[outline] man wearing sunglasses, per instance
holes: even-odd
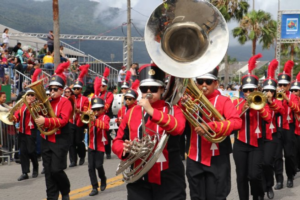
[[[253,200],[264,200],[263,177],[263,171],[262,167],[263,161],[263,147],[264,141],[262,131],[262,123],[263,119],[267,123],[271,123],[271,113],[268,105],[267,104],[259,110],[251,109],[246,99],[236,99],[234,103],[242,120],[242,127],[235,135],[235,139],[233,149],[233,157],[236,165],[237,185],[239,199],[244,200],[249,199],[249,193],[253,196]],[[250,58],[248,66],[248,74],[242,77],[242,88],[245,98],[247,98],[252,92],[257,91],[258,83],[258,77],[251,74],[252,70],[256,67],[256,59],[261,58],[261,53]],[[249,190],[249,182],[250,184],[250,193]]]
[[[74,124],[70,125],[72,126],[76,126],[72,129],[76,131],[73,131],[72,144],[70,148],[70,159],[71,163],[70,163],[69,167],[72,167],[77,166],[77,155],[80,159],[79,160],[79,165],[83,165],[85,161],[86,151],[84,142],[83,142],[85,134],[84,133],[84,129],[87,128],[87,125],[83,124],[80,117],[82,113],[86,112],[88,110],[89,106],[89,99],[86,97],[82,95],[82,89],[84,84],[82,79],[78,78],[75,82],[73,89],[75,96],[75,117]],[[78,77],[82,77],[82,71]]]
[[[204,128],[200,127],[194,127],[190,124],[186,126],[185,132],[187,132],[188,156],[186,164],[186,174],[188,179],[191,199],[225,199],[229,194],[231,189],[230,178],[231,177],[230,160],[229,156],[232,150],[230,137],[226,137],[224,141],[218,144],[208,141],[204,136],[208,131],[209,133],[208,127],[212,129],[217,135],[216,137],[229,136],[233,130],[238,130],[241,126],[241,120],[233,104],[229,98],[221,95],[218,89],[218,66],[215,69],[208,73],[196,78],[196,83],[198,88],[215,108],[224,118],[224,121],[218,121],[213,118],[209,119],[202,117],[207,124],[201,123]],[[184,97],[183,100],[188,97]]]
[[[295,117],[295,155],[297,171],[298,173],[300,170],[300,113],[294,113]],[[300,95],[300,72],[299,72],[296,78],[291,84],[290,92],[292,92],[296,97],[297,95],[297,97],[299,101]]]
[[[287,187],[292,188],[293,184],[294,175],[296,174],[296,170],[295,151],[293,148],[295,139],[295,133],[294,112],[297,113],[299,112],[299,102],[297,97],[289,91],[291,78],[291,72],[294,65],[293,61],[288,61],[285,65],[282,73],[278,74],[278,83],[279,89],[278,87],[276,92],[283,91],[283,99],[282,103],[285,110],[286,111],[284,115],[279,115],[277,125],[278,123],[278,133],[279,141],[278,150],[276,154],[275,167],[275,175],[277,183],[274,189],[279,190],[283,188],[283,157],[282,150],[284,151],[285,161],[285,167],[287,178],[288,178],[287,183]]]
[[[70,101],[66,98],[62,97],[63,91],[64,86],[66,82],[66,78],[63,73],[64,69],[67,69],[70,63],[68,62],[58,65],[54,75],[50,78],[49,88],[51,95],[52,99],[50,103],[54,112],[56,117],[51,118],[40,116],[34,121],[38,126],[46,128],[49,131],[59,127],[58,131],[53,134],[48,136],[42,135],[42,153],[43,163],[45,174],[47,199],[58,199],[60,192],[62,196],[62,200],[69,200],[70,184],[69,180],[64,170],[67,166],[67,154],[71,144],[70,141],[70,132],[69,121],[72,111],[72,106]]]
[[[179,144],[180,136],[183,132],[185,124],[185,118],[179,107],[175,106],[169,106],[161,97],[164,91],[164,83],[165,73],[154,64],[148,64],[140,67],[140,89],[142,93],[142,98],[139,102],[139,105],[132,108],[127,112],[118,130],[117,136],[114,140],[112,148],[114,153],[122,160],[128,157],[131,146],[133,140],[140,139],[144,136],[142,120],[142,109],[144,110],[145,128],[148,134],[152,136],[156,135],[160,138],[163,133],[166,133],[170,135],[169,139],[160,157],[148,172],[141,179],[127,185],[128,200],[133,200],[137,199],[142,200],[146,199],[161,200],[181,200],[186,199],[185,186],[184,167],[180,157],[180,149]],[[139,162],[138,160],[135,164],[136,166]]]
[[[109,125],[110,119],[105,113],[104,104],[104,100],[100,98],[95,98],[91,100],[91,104],[92,113],[95,115],[91,117],[91,121],[89,129],[88,156],[88,170],[92,187],[93,188],[89,195],[90,196],[94,196],[98,194],[98,190],[99,186],[96,174],[96,170],[98,171],[98,175],[101,180],[100,191],[104,191],[106,187],[106,178],[104,169],[103,165],[104,159],[105,146],[108,142],[107,137],[107,132],[109,129]]]
[[[277,85],[277,80],[273,77],[275,77],[275,72],[279,62],[275,59],[270,62],[266,78],[263,83],[263,91],[267,97],[267,102],[270,108],[271,114],[271,119],[272,117],[271,123],[265,123],[265,121],[262,121],[262,130],[264,137],[263,173],[264,180],[263,184],[265,193],[266,192],[269,199],[274,199],[274,193],[273,189],[274,183],[274,166],[276,153],[278,145],[278,129],[276,121],[278,115],[284,115],[285,111],[281,101],[280,101],[275,98]]]
[[[30,114],[30,113],[25,103],[24,103],[21,108],[14,113],[13,118],[9,120],[19,124],[19,137],[18,137],[20,145],[20,160],[22,172],[22,175],[18,178],[18,182],[29,178],[28,174],[30,171],[30,161],[31,159],[33,165],[33,169],[32,178],[36,178],[38,175],[38,163],[36,151],[36,142],[37,132],[36,134],[37,129],[34,123],[34,121]],[[26,100],[29,105],[35,100],[35,95],[33,90],[28,90],[26,94]]]

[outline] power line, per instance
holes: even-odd
[[[131,7],[132,10],[145,17],[149,18],[149,16],[147,16],[136,10],[132,8]]]
[[[143,37],[141,33],[139,32],[134,23],[132,23],[133,26],[136,31],[140,36],[141,37]]]

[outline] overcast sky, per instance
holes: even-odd
[[[132,11],[132,15],[133,23],[137,26],[141,28],[145,26],[148,17],[159,4],[162,3],[162,0],[132,0],[131,3]],[[120,15],[113,20],[108,23],[114,27],[119,25],[126,21],[127,15],[126,17],[127,1],[125,0],[91,0],[94,1],[99,2],[95,14],[94,12],[94,17],[105,17],[108,13],[106,12],[108,7],[116,7],[121,9]],[[263,10],[271,13],[272,17],[277,20],[278,2],[277,0],[255,0],[255,10]],[[280,8],[283,10],[300,9],[300,0],[281,0],[281,4]],[[233,21],[228,24],[230,32],[234,28],[238,26],[237,22]],[[230,40],[230,45],[238,45],[237,40],[232,37],[232,33]],[[252,10],[253,0],[248,0],[248,1]]]

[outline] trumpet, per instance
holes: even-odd
[[[82,122],[82,123],[86,124],[90,124],[95,115],[96,114],[92,111],[90,110],[81,114],[80,118]]]
[[[266,92],[262,92],[264,93],[257,91],[253,91],[255,92],[250,93],[247,98],[242,101],[238,104],[237,103],[236,107],[242,102],[246,100],[248,103],[249,107],[243,111],[240,115],[240,117],[250,108],[255,110],[259,110],[263,108],[265,105],[267,101],[267,99]]]
[[[276,98],[277,100],[282,101],[283,99],[283,95],[285,91],[284,90],[280,90],[280,91],[276,93]]]

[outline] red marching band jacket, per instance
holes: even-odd
[[[209,101],[224,118],[225,121],[218,122],[213,117],[211,122],[205,117],[203,117],[204,120],[212,130],[216,132],[218,136],[229,136],[233,130],[237,130],[241,128],[242,122],[233,104],[229,98],[221,95],[219,91],[215,90],[210,96],[206,96]],[[211,160],[212,156],[216,156],[220,155],[222,150],[225,152],[224,148],[226,148],[227,153],[231,153],[231,143],[229,139],[218,144],[210,142],[206,138],[199,135],[195,132],[195,128],[189,124],[191,133],[190,134],[190,140],[189,144],[188,157],[193,160],[207,166],[211,166]],[[227,142],[227,148],[225,144]],[[219,147],[225,145],[221,148]]]
[[[289,91],[288,92],[287,90],[286,95],[290,100],[288,104],[286,100],[282,100],[284,101],[282,103],[285,110],[286,111],[285,114],[278,117],[278,127],[281,127],[287,130],[289,130],[289,124],[294,122],[294,117],[293,110],[295,113],[299,113],[299,101],[297,97]]]
[[[15,112],[13,118],[14,122],[19,122],[19,133],[25,134],[27,135],[31,135],[31,129],[33,129],[35,128],[35,124],[33,118],[32,118],[30,113],[25,104],[23,104],[23,105],[20,109]]]
[[[273,140],[272,134],[277,132],[276,114],[285,115],[286,112],[282,104],[282,101],[276,100],[278,99],[273,98],[272,102],[269,106],[271,113],[271,118],[272,118],[270,123],[266,123],[266,139],[269,140]]]
[[[174,115],[169,114],[169,105],[162,100],[159,100],[151,105],[154,109],[153,116],[148,118],[145,123],[146,129],[148,128],[155,131],[156,133],[151,132],[153,131],[147,131],[148,135],[153,135],[157,133],[161,136],[165,132],[173,136],[177,136],[182,134],[184,130],[185,124],[185,118],[181,110],[178,106],[173,106]],[[142,138],[141,125],[142,118],[141,113],[141,106],[134,106],[125,116],[118,130],[117,137],[114,139],[112,149],[115,154],[121,159],[123,159],[123,143],[126,139],[132,141],[137,138]],[[169,141],[163,151],[161,156],[158,160],[148,172],[148,182],[157,184],[161,185],[161,171],[165,170],[169,168],[169,153],[168,148],[178,144],[173,144]],[[139,160],[134,163],[134,165],[138,165],[140,162]]]
[[[295,123],[295,133],[296,135],[300,135],[300,113],[298,112],[299,113],[294,113]],[[299,104],[298,103],[299,106],[299,110],[300,108],[300,97],[297,97]]]
[[[271,114],[271,112],[268,105],[266,103],[265,107],[260,110],[256,110],[250,109],[244,113],[241,117],[242,121],[242,126],[240,130],[238,131],[237,135],[237,139],[244,143],[249,144],[252,146],[258,147],[258,139],[263,137],[262,136],[262,120],[263,120],[268,123],[271,123],[272,119]],[[244,99],[240,98],[233,101],[234,105],[236,105],[240,102],[243,101],[236,109],[238,110],[239,116],[242,112],[242,109],[246,101]]]
[[[133,107],[137,105],[136,101],[135,103],[131,104],[133,105],[127,106],[122,106],[122,108],[118,111],[117,118],[117,122],[121,124],[122,120],[128,111]]]
[[[61,96],[61,97],[54,99],[52,99],[50,103],[56,116],[55,118],[45,118],[45,121],[44,128],[48,128],[47,132],[48,131],[52,130],[55,128],[60,128],[65,126],[69,121],[69,119],[73,109],[70,101],[66,98]],[[56,141],[55,137],[57,134],[61,134],[61,131],[59,130],[53,134],[48,136],[42,135],[43,138],[46,139],[51,142],[55,143]]]
[[[80,110],[80,111],[84,112],[88,111],[89,107],[89,99],[81,94],[80,94],[76,96],[75,97],[75,103],[76,109]],[[74,112],[76,113],[75,116],[75,120],[72,122],[76,123],[76,126],[81,127],[84,125],[81,120],[80,118],[81,114]]]
[[[91,125],[89,129],[89,148],[93,150],[104,152],[105,152],[105,145],[108,144],[107,136],[107,132],[109,129],[109,125],[110,119],[107,115],[103,114],[100,114],[95,121],[91,122]]]

